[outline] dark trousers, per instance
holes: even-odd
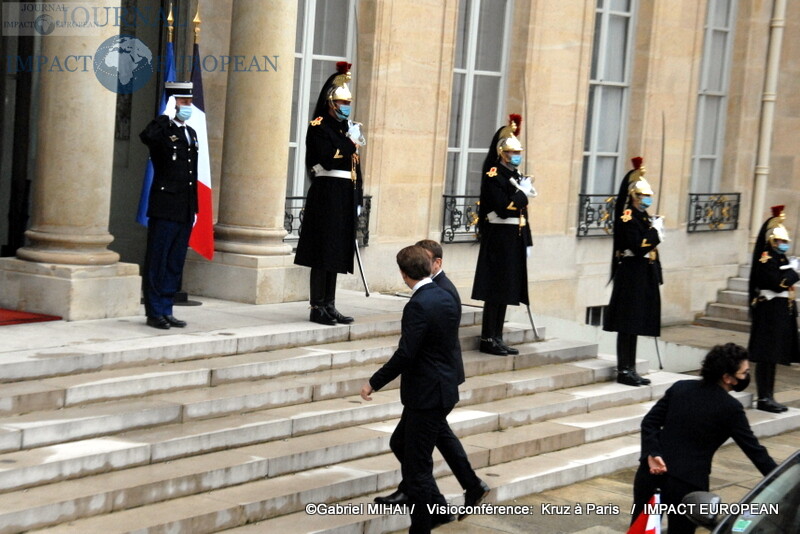
[[[507,309],[507,305],[488,302],[484,302],[481,338],[483,339],[498,338],[502,340],[503,326]]]
[[[620,372],[625,369],[635,369],[636,365],[636,357],[638,336],[636,334],[620,333],[617,336],[617,371]]]
[[[335,304],[335,298],[337,273],[318,268],[311,268],[310,277],[310,305],[313,307],[327,307]]]
[[[691,492],[704,490],[693,485],[670,476],[668,473],[663,475],[651,475],[646,461],[641,463],[635,475],[633,488],[634,508],[631,520],[631,524],[633,523],[657,489],[660,489],[662,504],[679,504],[685,495]],[[694,534],[696,527],[686,516],[679,514],[667,514],[668,534]]]
[[[453,434],[445,418],[451,409],[413,409],[405,407],[399,422],[390,439],[390,447],[400,463],[404,486],[404,491],[408,496],[411,504],[415,505],[411,518],[410,534],[430,533],[432,516],[428,512],[427,504],[446,505],[446,500],[439,490],[433,475],[433,450],[440,435],[447,433]]]
[[[453,432],[449,425],[445,425],[436,440],[435,445],[450,468],[453,474],[461,486],[465,491],[475,489],[480,486],[481,481],[471,466],[467,455],[459,439]],[[409,494],[405,480],[402,480],[397,489],[407,495]]]
[[[148,222],[148,230],[147,245],[143,275],[143,290],[146,315],[152,317],[172,314],[174,295],[180,288],[182,273],[187,252],[193,222],[177,222],[155,218],[150,218]]]
[[[769,362],[756,362],[755,376],[757,391],[757,400],[774,399],[774,387],[776,375],[776,364]]]

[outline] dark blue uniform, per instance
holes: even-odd
[[[189,239],[197,210],[197,179],[198,143],[196,131],[188,126],[181,127],[164,114],[150,122],[140,135],[142,142],[148,146],[154,169],[154,177],[149,196],[148,215],[148,236],[143,278],[145,310],[148,317],[171,315],[175,292],[179,290]]]

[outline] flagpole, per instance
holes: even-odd
[[[202,22],[200,18],[199,11],[199,2],[196,13],[196,14],[192,22],[195,25],[194,30],[194,44],[198,44],[200,40],[200,26]]]
[[[168,26],[168,42],[173,44],[174,24],[174,20],[172,3],[170,1],[170,8],[169,13],[167,18]]]

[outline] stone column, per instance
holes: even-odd
[[[104,87],[96,78],[91,60],[100,44],[119,29],[110,24],[102,36],[66,36],[52,35],[42,37],[42,57],[60,59],[65,69],[43,68],[40,75],[38,142],[32,200],[31,228],[26,232],[27,246],[19,249],[16,258],[5,258],[0,261],[0,306],[61,316],[68,320],[134,315],[139,312],[140,282],[137,265],[118,263],[119,255],[106,247],[114,240],[108,230],[114,149],[114,135],[117,95]],[[65,62],[66,56],[89,57],[72,63]]]
[[[233,3],[227,91],[218,222],[215,228],[216,253],[212,263],[205,262],[195,255],[190,255],[184,277],[184,289],[191,293],[244,302],[261,303],[302,299],[308,282],[292,264],[291,247],[283,242],[286,232],[283,226],[294,67],[294,50],[297,10],[297,3],[280,0],[238,0]],[[268,68],[261,72],[248,68],[255,60]]]

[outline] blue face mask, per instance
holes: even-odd
[[[781,254],[785,254],[789,249],[789,244],[787,243],[781,243],[776,246],[777,251],[781,253]]]
[[[641,200],[641,206],[646,209],[652,205],[652,197],[646,196],[642,197],[641,196],[640,202]]]
[[[522,160],[522,156],[517,154],[518,155],[511,155],[510,158],[510,163],[514,166],[518,167],[521,164]]]
[[[342,105],[335,108],[335,112],[337,119],[342,120],[346,119],[350,116],[351,110],[351,105]]]
[[[183,106],[178,109],[176,115],[176,119],[182,122],[184,122],[190,118],[192,114],[192,106]]]

